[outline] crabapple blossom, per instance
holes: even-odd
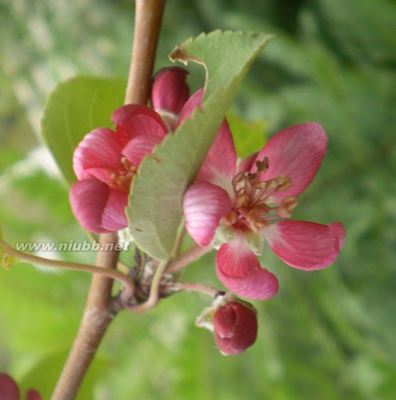
[[[89,231],[101,233],[116,231],[127,226],[127,219],[124,210],[127,204],[130,185],[140,163],[147,154],[151,153],[154,146],[160,143],[167,133],[166,128],[160,116],[154,111],[146,106],[134,105],[126,105],[116,110],[113,114],[112,119],[115,126],[115,131],[105,128],[98,128],[87,134],[80,143],[74,152],[73,163],[74,170],[78,180],[73,184],[70,194],[70,199],[72,210],[76,218],[83,227]]]
[[[297,204],[297,197],[306,189],[319,168],[327,147],[327,135],[319,124],[307,123],[294,126],[283,130],[272,137],[261,151],[248,157],[237,164],[235,149],[230,132],[223,134],[221,140],[217,137],[195,181],[185,193],[183,207],[187,230],[198,245],[219,247],[216,259],[216,270],[218,278],[228,289],[241,296],[252,299],[265,300],[276,294],[278,290],[278,281],[274,274],[263,268],[257,258],[261,253],[262,242],[266,241],[274,253],[291,267],[310,271],[324,268],[334,262],[343,245],[345,233],[342,223],[337,222],[326,225],[311,222],[288,220]]]
[[[155,145],[160,143],[168,131],[174,129],[180,112],[189,95],[189,90],[185,80],[188,71],[178,67],[171,67],[160,70],[155,77],[152,88],[151,101],[155,110],[145,106],[132,104],[121,107],[113,113],[112,120],[115,126],[115,131],[105,128],[98,128],[87,134],[80,143],[74,152],[73,163],[74,170],[78,180],[73,184],[70,194],[71,208],[76,218],[83,227],[89,231],[100,233],[117,231],[127,226],[127,219],[125,213],[131,181],[136,173],[140,163],[147,154],[151,153]]]

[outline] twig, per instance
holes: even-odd
[[[28,263],[41,265],[57,269],[67,269],[96,274],[117,280],[124,285],[124,290],[132,295],[134,291],[134,281],[124,274],[116,270],[108,268],[78,263],[49,259],[21,252],[8,245],[5,241],[0,239],[0,247],[8,254],[20,260],[28,262]]]
[[[212,250],[210,247],[204,247],[194,246],[185,253],[178,258],[171,262],[166,270],[167,273],[174,273],[179,272],[193,262]]]
[[[142,303],[128,308],[130,311],[137,312],[144,312],[153,307],[157,304],[159,297],[159,290],[162,276],[165,271],[169,261],[161,261],[157,268],[155,272],[151,283],[149,296],[146,301]]]
[[[112,319],[111,306],[112,279],[95,275],[92,282],[80,327],[65,365],[52,397],[52,400],[71,400],[75,398],[82,381],[93,359],[99,345]],[[152,72],[165,2],[165,0],[136,0],[135,25],[131,64],[125,98],[125,103],[146,104],[150,89]],[[117,267],[118,251],[100,251],[97,256],[96,265],[102,267],[113,269]],[[101,235],[99,240],[101,244],[112,243],[117,243],[118,238],[116,233]]]

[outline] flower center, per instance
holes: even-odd
[[[235,197],[232,209],[225,218],[225,223],[234,228],[240,230],[249,230],[254,232],[258,232],[263,228],[270,225],[272,221],[278,218],[289,218],[291,215],[291,210],[298,204],[294,197],[286,197],[281,200],[280,203],[274,202],[272,195],[277,192],[281,192],[287,190],[291,184],[291,180],[289,177],[280,175],[278,177],[266,180],[260,180],[261,173],[267,170],[270,162],[266,156],[263,161],[256,161],[257,172],[253,173],[249,172],[241,172],[236,175],[232,181]]]
[[[117,170],[113,170],[110,175],[110,187],[121,191],[126,193],[130,193],[129,192],[130,185],[134,175],[135,175],[137,170],[137,166],[128,161],[125,157],[121,157],[121,167]]]

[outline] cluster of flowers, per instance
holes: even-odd
[[[19,400],[21,399],[19,387],[13,378],[8,375],[4,373],[0,373],[0,400]],[[42,400],[41,395],[37,391],[33,389],[28,389],[25,395],[25,400]]]
[[[263,243],[267,242],[272,251],[289,266],[309,271],[325,268],[334,262],[343,244],[345,233],[342,224],[337,222],[326,225],[311,222],[290,220],[291,213],[297,204],[297,198],[308,186],[319,168],[327,147],[327,136],[321,126],[315,123],[300,124],[283,130],[271,137],[261,150],[242,160],[238,160],[228,122],[224,120],[203,164],[194,181],[185,193],[183,207],[187,231],[198,245],[204,247],[210,246],[218,249],[216,260],[216,271],[219,279],[225,287],[237,295],[254,300],[265,300],[277,294],[279,284],[275,275],[261,266],[257,256],[261,254]],[[171,133],[201,104],[204,89],[199,90],[189,97],[189,89],[186,83],[187,70],[177,67],[162,69],[154,78],[151,93],[151,108],[138,105],[126,105],[116,110],[111,117],[116,130],[99,128],[86,135],[75,151],[73,165],[78,181],[73,185],[70,195],[72,209],[77,219],[83,227],[92,232],[112,232],[127,227],[125,212],[130,184],[141,162],[166,135]],[[242,335],[247,326],[257,329],[256,314],[242,304],[237,302],[220,307],[215,330],[219,335],[215,342],[220,343],[218,337],[226,337],[226,329],[236,338],[238,329]],[[248,346],[237,346],[238,350],[222,347],[224,353],[233,354],[242,351]],[[256,322],[249,325],[246,320],[250,318]],[[251,335],[249,339],[254,341],[256,335]]]

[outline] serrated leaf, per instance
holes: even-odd
[[[155,258],[166,259],[171,255],[182,218],[182,199],[187,186],[194,178],[208,151],[220,124],[235,95],[240,83],[257,54],[269,41],[270,35],[254,33],[216,31],[209,34],[203,34],[194,39],[189,39],[174,50],[171,55],[171,59],[186,63],[192,61],[203,65],[206,71],[205,94],[202,107],[194,112],[191,119],[186,120],[175,133],[168,136],[156,149],[153,157],[147,157],[142,163],[133,184],[127,211],[130,230],[139,247]]]
[[[242,118],[234,113],[227,113],[227,120],[232,133],[237,152],[240,157],[245,157],[262,148],[266,140],[265,129],[266,131],[267,124],[265,120],[249,121]]]
[[[79,76],[59,84],[49,97],[42,122],[42,134],[62,173],[69,183],[76,179],[72,168],[72,158],[74,150],[85,134],[97,127],[111,127],[110,115],[115,109],[123,104],[123,99],[126,83],[124,79],[116,78],[102,78],[83,76]]]

